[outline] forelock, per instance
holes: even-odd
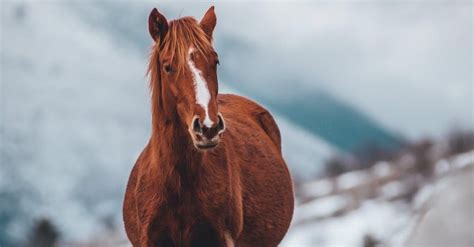
[[[180,73],[186,64],[189,49],[192,47],[198,52],[202,54],[204,58],[207,58],[206,54],[213,52],[213,48],[210,39],[202,29],[197,21],[191,17],[185,17],[169,22],[169,29],[160,47],[161,52],[170,54],[170,58],[177,63],[177,72]]]

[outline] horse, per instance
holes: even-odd
[[[148,30],[153,40],[148,69],[151,95],[151,137],[132,169],[127,186],[123,206],[123,219],[128,238],[134,247],[179,246],[187,247],[194,246],[277,246],[286,234],[292,218],[294,206],[294,196],[291,177],[282,155],[279,128],[269,111],[251,100],[232,94],[219,94],[217,73],[218,55],[213,47],[213,32],[216,25],[216,17],[213,5],[199,22],[191,16],[169,21],[154,7],[148,18]]]

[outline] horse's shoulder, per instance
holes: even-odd
[[[252,119],[261,127],[277,146],[281,151],[281,137],[279,129],[273,117],[270,112],[263,107],[257,103],[247,98],[238,95],[232,94],[218,94],[218,102],[220,111],[225,115],[228,114],[233,115],[237,112],[242,114],[251,116],[251,120]]]
[[[140,228],[139,223],[137,216],[137,188],[139,180],[140,169],[143,165],[149,150],[148,144],[140,154],[131,171],[128,181],[125,194],[123,206],[123,219],[125,223],[128,227],[126,227],[126,232],[128,237],[133,245],[138,245],[139,241],[138,233]]]
[[[136,185],[137,187],[140,180],[140,177],[145,173],[144,170],[149,159],[150,151],[149,145],[148,143],[138,157],[132,169],[129,179],[127,189],[134,191],[136,190]]]
[[[150,144],[148,143],[144,148],[142,152],[139,155],[135,163],[135,167],[137,167],[139,169],[140,166],[144,166],[142,165],[149,159],[150,151]]]

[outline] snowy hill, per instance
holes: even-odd
[[[380,244],[384,246],[431,246],[445,243],[441,246],[471,246],[473,242],[471,231],[474,226],[472,206],[474,202],[474,187],[472,187],[472,178],[474,174],[474,150],[430,164],[435,172],[433,176],[425,177],[414,169],[415,164],[407,156],[394,163],[381,162],[370,169],[346,173],[334,178],[327,178],[303,184],[298,191],[300,200],[296,208],[292,226],[282,245],[290,247],[295,246],[376,246]],[[440,227],[439,222],[448,225],[456,224],[458,228],[447,231],[444,227]],[[451,212],[454,208],[459,209],[455,212]]]

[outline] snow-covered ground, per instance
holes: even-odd
[[[474,214],[474,151],[472,151],[436,162],[436,167],[443,163],[449,167],[426,181],[422,181],[414,196],[410,200],[403,196],[409,194],[410,186],[403,183],[408,180],[399,179],[387,182],[372,189],[376,191],[376,196],[360,193],[367,189],[360,185],[374,186],[369,181],[378,179],[376,174],[380,174],[381,166],[375,166],[370,170],[350,172],[335,178],[333,183],[327,183],[328,179],[323,179],[324,183],[312,182],[302,186],[302,194],[314,200],[297,205],[292,226],[282,245],[290,247],[297,246],[362,246],[369,237],[385,246],[457,246],[473,246]],[[344,190],[328,189],[329,185],[337,186],[338,182],[342,182]],[[382,172],[386,177],[390,177],[390,173]],[[318,188],[321,184],[324,189]],[[315,192],[310,191],[312,186]]]
[[[337,216],[322,220],[317,220],[316,222],[293,226],[283,242],[282,246],[362,246],[364,237],[370,235],[378,239],[387,239],[399,233],[409,221],[409,214],[405,212],[405,205],[396,203],[373,201],[365,201],[358,209],[348,213],[343,216]],[[311,213],[301,215],[300,208],[297,208],[296,215],[300,217],[312,217],[312,214],[316,214],[320,212],[327,213],[327,210],[333,210],[332,207],[337,208],[341,205],[326,204],[322,207],[315,201],[313,210],[302,209]],[[345,200],[342,197],[338,200]]]
[[[474,165],[472,165],[474,161],[474,154],[471,154],[471,166],[439,181],[434,184],[433,190],[436,191],[430,199],[429,204],[424,206],[426,209],[420,217],[420,220],[405,245],[414,247],[421,246],[474,246]],[[453,163],[457,165],[462,163]]]

